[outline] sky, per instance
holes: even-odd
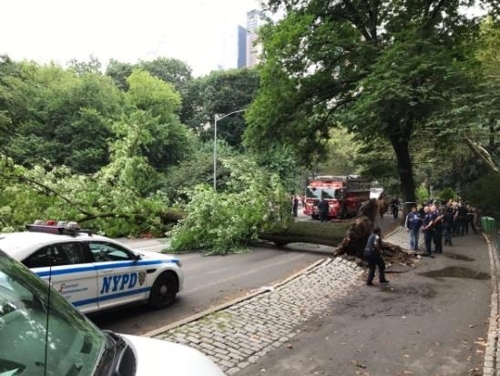
[[[96,56],[105,67],[111,58],[123,62],[136,63],[139,59],[150,60],[158,57],[177,58],[187,63],[192,69],[195,76],[205,75],[219,66],[226,68],[236,67],[237,52],[237,25],[246,26],[246,12],[259,7],[259,0],[8,0],[2,2],[0,17],[0,54],[6,54],[14,60],[34,60],[40,63],[55,62],[63,66],[71,59],[88,61],[90,55]]]

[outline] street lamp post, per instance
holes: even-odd
[[[214,120],[214,136],[213,157],[213,186],[214,190],[216,190],[216,186],[217,180],[216,176],[217,170],[217,161],[216,163],[217,157],[217,122],[231,115],[238,113],[244,112],[246,110],[244,109],[240,109],[242,110],[237,110],[224,115],[219,117],[215,113]]]

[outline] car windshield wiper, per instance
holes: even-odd
[[[95,373],[98,375],[108,376],[119,375],[118,370],[122,357],[126,350],[128,346],[126,342],[122,337],[111,331],[103,330],[103,331],[106,336],[107,341],[104,346],[104,348],[96,368],[97,372]]]

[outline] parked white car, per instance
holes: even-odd
[[[112,239],[94,234],[88,231],[54,225],[27,225],[28,231],[0,234],[0,249],[25,265],[41,278],[48,281],[54,288],[83,313],[88,313],[135,303],[146,303],[155,308],[167,307],[173,303],[177,293],[183,289],[184,277],[179,259],[172,256],[154,252],[132,250]]]
[[[31,376],[35,375],[58,376],[161,376],[224,376],[223,372],[206,356],[195,349],[165,341],[101,331],[59,294],[21,264],[0,250],[0,376]]]

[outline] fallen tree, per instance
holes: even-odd
[[[340,223],[329,222],[325,223],[315,222],[294,222],[286,225],[274,224],[270,228],[263,232],[259,233],[259,239],[269,241],[280,247],[292,243],[309,243],[336,246],[340,243],[345,236],[347,230],[350,226],[350,223],[345,221]]]
[[[374,229],[375,218],[379,213],[379,208],[382,203],[375,199],[371,199],[361,207],[357,217],[351,220],[336,222],[321,223],[313,222],[295,222],[285,226],[277,224],[272,227],[268,230],[259,234],[259,239],[270,241],[279,246],[284,246],[290,243],[308,243],[334,246],[333,256],[345,256],[352,259],[356,258],[363,259],[363,252],[368,238]],[[391,264],[395,263],[412,264],[415,256],[407,252],[399,246],[383,240],[382,245],[383,256],[386,261]]]

